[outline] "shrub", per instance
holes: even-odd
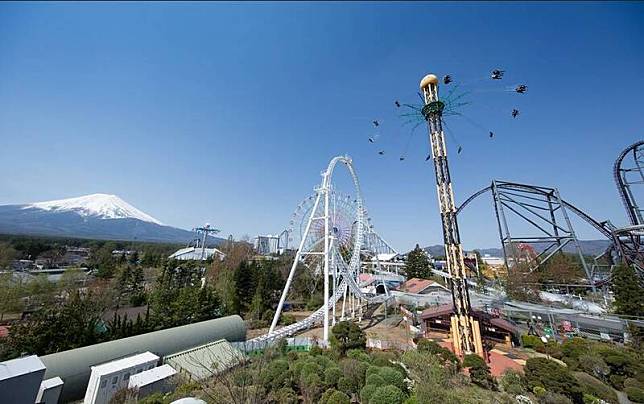
[[[322,348],[321,347],[317,345],[313,345],[310,349],[309,352],[310,355],[315,356],[320,355],[324,352]]]
[[[613,374],[609,376],[609,381],[611,385],[619,390],[623,389],[623,384],[626,379],[626,377],[622,375]]]
[[[365,376],[368,365],[355,359],[349,358],[341,361],[340,366],[344,375],[349,381],[351,384],[353,392],[359,392],[365,383]]]
[[[441,346],[436,342],[432,340],[426,339],[422,339],[418,341],[417,346],[418,351],[424,352],[428,352],[433,354],[437,354],[444,348]]]
[[[636,387],[627,387],[623,390],[627,395],[628,399],[636,403],[644,403],[644,389],[643,389]]]
[[[625,388],[628,387],[633,387],[644,388],[644,384],[638,380],[634,378],[628,378],[624,380],[623,384]]]
[[[337,389],[349,395],[350,395],[357,392],[356,386],[346,377],[342,377],[338,380],[337,385]]]
[[[506,392],[514,396],[526,393],[525,380],[524,376],[520,373],[511,369],[507,369],[503,374],[500,380],[501,388]]]
[[[378,366],[392,366],[391,360],[392,361],[396,360],[396,355],[391,352],[375,351],[371,353],[371,361],[373,365]]]
[[[403,404],[420,404],[417,397],[414,395],[412,396],[411,396],[404,401]]]
[[[532,335],[528,335],[526,334],[521,336],[521,341],[524,348],[529,348],[537,350],[539,349],[543,349],[544,348],[544,344],[542,341],[539,337]]]
[[[369,403],[370,398],[371,398],[374,393],[380,386],[372,384],[366,384],[360,391],[360,399],[361,403]]]
[[[564,357],[575,359],[582,355],[590,353],[592,343],[582,338],[576,337],[567,340],[562,343],[561,350]]]
[[[326,404],[350,404],[351,402],[350,397],[346,394],[342,392],[335,390],[326,401]]]
[[[288,387],[285,387],[280,389],[275,393],[276,401],[282,404],[295,404],[299,401],[296,393],[293,389]]]
[[[563,394],[567,396],[577,403],[582,403],[582,392],[578,383],[568,369],[551,360],[544,358],[531,358],[526,361],[525,370],[526,380],[530,388],[538,387],[542,387],[551,392],[556,393]]]
[[[603,379],[609,375],[610,369],[603,359],[597,355],[584,354],[579,356],[578,361],[578,367],[585,372],[598,378]]]
[[[595,397],[611,403],[617,403],[618,401],[617,395],[613,389],[596,378],[588,374],[581,372],[575,372],[574,375],[581,387],[582,391]]]
[[[378,374],[372,374],[368,376],[367,375],[366,384],[366,385],[370,385],[381,386],[386,384],[384,379]]]
[[[386,386],[378,387],[371,396],[369,400],[369,404],[402,404],[405,399],[404,393],[398,388],[392,385],[388,385]]]
[[[476,354],[469,354],[464,356],[463,363],[463,367],[483,367],[487,366],[485,360],[478,355]]]
[[[342,321],[338,323],[331,329],[332,333],[330,340],[332,347],[338,351],[342,356],[349,350],[354,349],[364,349],[366,345],[366,338],[364,333],[357,324],[349,321]]]
[[[317,402],[320,394],[322,390],[322,384],[321,379],[317,374],[312,372],[308,373],[303,372],[300,381],[299,386],[305,401],[310,403]]]
[[[291,374],[288,362],[284,359],[272,360],[268,365],[267,368],[262,371],[261,376],[262,385],[269,390],[276,390],[282,387],[286,387],[290,384]]]
[[[359,360],[366,363],[370,363],[371,359],[369,355],[363,350],[359,349],[354,349],[347,351],[347,357]]]
[[[325,370],[324,373],[324,380],[327,385],[332,386],[336,386],[339,380],[343,375],[342,371],[337,367],[333,366],[335,367],[330,367]]]
[[[571,404],[572,402],[567,396],[547,391],[541,399],[540,403],[545,404]],[[580,403],[584,402],[583,401],[583,397],[581,402]]]
[[[432,354],[437,355],[441,358],[444,363],[448,363],[453,365],[456,369],[460,369],[460,361],[456,355],[448,349],[441,346],[436,342],[432,340],[422,339],[418,342],[417,347],[418,351],[423,352],[427,352]]]
[[[393,368],[387,367],[381,367],[378,374],[383,378],[385,383],[391,385],[395,386],[399,389],[403,391],[407,388],[404,381],[404,376],[398,371]]]

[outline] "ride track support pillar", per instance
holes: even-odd
[[[442,126],[442,114],[445,104],[438,98],[438,78],[430,73],[421,80],[420,86],[425,102],[422,112],[428,124],[429,130],[429,137],[435,169],[437,192],[442,222],[447,268],[452,280],[451,284],[454,313],[451,318],[451,335],[455,352],[459,356],[475,353],[485,358],[482,342],[479,323],[472,316],[463,254],[458,227],[452,186],[447,157],[447,153]]]
[[[324,305],[323,338],[324,342],[328,344],[329,338],[329,261],[330,257],[329,212],[329,203],[330,173],[327,171],[323,173],[324,178],[323,182],[324,204]]]

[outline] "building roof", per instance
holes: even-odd
[[[477,310],[472,310],[473,317],[482,322],[486,322],[494,326],[514,334],[518,333],[519,329],[515,325],[504,319],[499,317],[495,317],[485,312]],[[426,309],[421,313],[420,317],[422,320],[426,320],[439,317],[449,316],[454,313],[453,304],[449,303]]]
[[[449,303],[450,304],[446,304],[440,305],[426,309],[421,313],[420,318],[424,320],[438,317],[442,317],[447,315],[451,315],[453,312],[453,304]]]
[[[201,380],[212,376],[238,364],[245,355],[233,346],[227,341],[222,339],[218,341],[210,343],[168,356],[164,360],[165,363],[172,365],[175,369],[179,369],[188,373],[193,380]]]
[[[91,367],[92,371],[101,375],[110,374],[118,371],[154,361],[158,361],[160,357],[150,352],[142,353],[130,356]]]
[[[177,250],[175,253],[174,253],[168,257],[169,259],[190,260],[201,260],[202,254],[202,248],[188,247]],[[204,252],[204,258],[207,259],[216,254],[219,256],[224,256],[225,254],[219,250],[215,248],[205,248],[203,252]]]
[[[148,385],[175,375],[177,371],[169,365],[165,364],[164,365],[136,374],[132,375],[129,380],[128,388],[137,388]]]
[[[56,377],[52,378],[46,379],[41,382],[41,389],[45,390],[53,388],[58,386],[63,385],[63,380],[59,377]]]
[[[45,370],[45,366],[41,360],[35,355],[24,357],[10,360],[0,363],[0,380],[6,380],[18,376],[38,371]]]
[[[415,294],[419,294],[423,291],[430,287],[438,287],[447,290],[444,286],[432,280],[423,279],[417,278],[411,278],[399,286],[398,290],[409,293]]]
[[[378,254],[371,258],[371,261],[377,261],[384,262],[392,260],[392,259],[398,255],[398,253],[380,253],[382,254]]]

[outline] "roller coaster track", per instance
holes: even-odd
[[[625,208],[631,225],[635,226],[644,224],[642,216],[642,212],[638,205],[632,193],[631,186],[626,176],[630,172],[635,172],[639,174],[640,184],[644,183],[644,168],[642,165],[640,147],[644,145],[644,141],[638,141],[622,151],[614,163],[613,175],[623,204]],[[622,165],[624,159],[629,153],[633,153],[633,159],[635,163],[635,167],[631,168],[623,168]]]
[[[335,261],[338,266],[338,272],[342,279],[333,295],[329,299],[329,309],[339,302],[343,297],[347,289],[351,291],[355,296],[370,303],[381,303],[394,297],[386,295],[369,296],[363,293],[359,286],[355,281],[356,271],[351,269],[351,264],[347,264],[341,254],[335,249]],[[261,346],[293,335],[298,332],[310,328],[324,318],[325,308],[326,307],[322,306],[306,318],[300,321],[281,328],[247,341],[252,346]],[[379,243],[389,245],[374,232],[370,232],[371,236],[379,239]]]
[[[579,217],[597,230],[610,240],[613,240],[613,231],[615,230],[615,226],[608,221],[599,222],[574,205],[562,199],[561,201],[565,208],[573,212]],[[475,199],[481,195],[492,190],[492,184],[476,192],[463,202],[456,210],[457,215],[470,203]],[[517,189],[531,191],[538,187],[536,187],[531,185],[507,182],[503,185],[510,189]]]

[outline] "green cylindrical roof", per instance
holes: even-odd
[[[225,339],[231,342],[246,340],[246,325],[240,316],[235,315],[153,332],[61,352],[39,357],[46,367],[45,379],[59,376],[64,382],[60,398],[61,402],[82,398],[85,393],[91,372],[91,367],[103,363],[142,352],[149,351],[161,357],[221,339]]]

